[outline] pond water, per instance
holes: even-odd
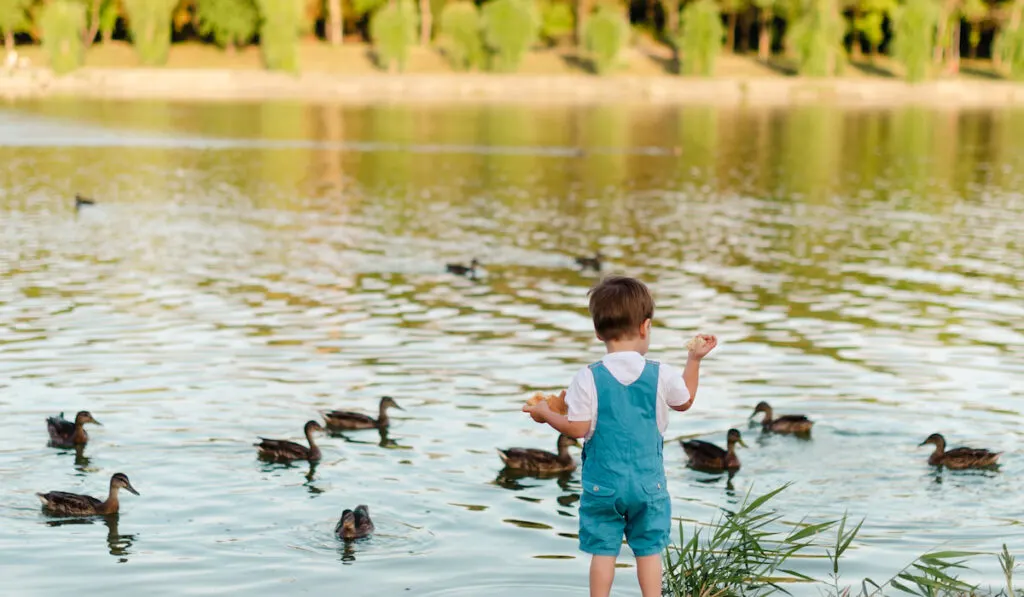
[[[1024,553],[1024,195],[1024,111],[853,111],[824,107],[777,110],[616,106],[573,107],[384,105],[334,108],[287,103],[229,105],[47,101],[9,105],[0,112],[0,556],[5,588],[20,596],[105,591],[154,595],[317,594],[333,588],[347,595],[585,595],[587,562],[575,543],[579,473],[548,480],[503,477],[495,447],[554,448],[555,436],[517,411],[532,391],[564,388],[577,368],[601,356],[586,313],[586,291],[597,275],[577,270],[572,257],[602,251],[608,271],[640,276],[650,284],[658,304],[652,356],[682,364],[685,342],[698,330],[719,335],[720,347],[705,363],[697,406],[673,418],[666,441],[666,464],[676,518],[702,524],[754,494],[794,482],[774,503],[787,521],[867,518],[842,570],[849,583],[885,578],[933,547]],[[388,437],[365,431],[320,439],[325,458],[317,467],[262,465],[252,444],[260,436],[300,439],[303,424],[322,409],[351,408],[372,413],[383,394],[399,402]],[[126,473],[142,495],[124,495],[117,520],[56,521],[41,514],[35,491],[64,490],[100,495],[117,471]],[[747,433],[742,469],[731,479],[688,470],[678,437],[721,441],[734,425]],[[918,444],[935,431],[951,441],[1006,452],[995,472],[936,472]],[[81,454],[48,447],[44,418],[86,409],[102,422]],[[758,400],[817,421],[812,440],[761,436],[746,420]],[[346,546],[331,535],[341,510],[368,503],[378,533]],[[484,265],[476,282],[445,273],[445,263],[478,257]],[[994,556],[975,560],[974,581],[997,584],[1001,578]],[[615,595],[637,595],[631,569],[622,569]],[[75,192],[97,198],[97,206],[75,211]],[[824,564],[808,560],[803,568],[824,576]]]

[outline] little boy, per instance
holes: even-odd
[[[643,597],[660,597],[662,586],[661,554],[670,541],[671,509],[664,469],[662,451],[669,409],[682,412],[691,408],[697,391],[700,360],[718,345],[715,336],[702,336],[703,345],[690,350],[684,371],[644,358],[649,348],[654,301],[646,285],[629,277],[607,277],[589,291],[589,308],[597,338],[605,343],[608,352],[600,361],[582,369],[574,377],[565,395],[569,415],[555,414],[544,400],[523,409],[562,433],[578,438],[585,437],[579,522],[580,549],[592,555],[590,570],[590,597],[607,597],[610,593],[623,534],[636,557],[637,574]]]

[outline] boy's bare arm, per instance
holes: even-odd
[[[682,376],[691,398],[686,402],[677,406],[671,406],[669,407],[678,412],[684,412],[688,410],[692,407],[696,397],[699,384],[700,361],[717,346],[717,338],[712,335],[704,335],[702,346],[689,351],[687,361]]]
[[[586,436],[590,429],[591,425],[591,421],[570,421],[566,415],[562,415],[551,410],[546,401],[542,401],[534,405],[525,405],[522,410],[533,415],[549,425],[559,432],[574,438],[581,438]]]

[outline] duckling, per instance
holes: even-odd
[[[761,423],[763,430],[780,433],[809,434],[814,423],[803,415],[784,415],[777,418],[773,418],[773,408],[766,402],[762,401],[757,404],[750,418],[754,417],[760,413],[764,413],[764,417]]]
[[[575,258],[575,263],[582,269],[580,270],[592,269],[596,272],[601,271],[603,255],[598,251],[593,257],[580,256]]]
[[[344,510],[341,518],[337,524],[335,530],[336,535],[341,539],[346,540],[352,540],[366,537],[374,531],[375,527],[368,513],[368,506],[364,505],[358,505],[354,511],[348,509]]]
[[[88,411],[79,411],[73,423],[64,419],[63,411],[58,416],[46,418],[47,426],[52,445],[59,447],[68,447],[87,444],[88,436],[84,428],[85,424],[90,423],[102,426]]]
[[[118,492],[123,488],[135,495],[140,495],[132,486],[127,476],[122,473],[115,473],[110,480],[109,491],[107,499],[103,501],[90,496],[58,491],[37,494],[45,510],[52,514],[70,516],[110,515],[117,513],[119,509]]]
[[[379,404],[379,415],[376,419],[364,414],[348,411],[330,411],[322,413],[328,428],[334,430],[386,429],[390,422],[387,412],[387,408],[396,408],[404,411],[391,396],[383,396]]]
[[[469,266],[467,266],[460,264],[450,263],[446,264],[446,272],[462,276],[475,276],[475,270],[480,264],[476,258],[473,258]]]
[[[725,450],[711,443],[700,440],[680,441],[681,444],[689,459],[689,463],[692,468],[721,471],[726,470],[732,471],[740,469],[740,462],[735,453],[736,444],[746,447],[740,433],[737,429],[729,429],[727,436],[727,449]]]
[[[290,462],[296,460],[306,460],[310,462],[320,461],[321,451],[314,441],[312,436],[313,432],[324,432],[323,428],[318,422],[311,420],[304,425],[304,433],[310,447],[286,440],[267,439],[260,436],[261,442],[254,445],[259,447],[259,456],[264,459],[279,462]]]
[[[80,209],[84,206],[91,206],[95,205],[95,200],[88,198],[76,193],[75,198],[75,206],[76,210]]]
[[[511,448],[503,450],[498,449],[499,456],[507,468],[537,473],[549,473],[566,472],[575,470],[577,465],[568,450],[570,446],[581,446],[576,439],[564,434],[560,434],[557,441],[557,454],[538,449],[526,448]]]
[[[928,461],[930,465],[941,466],[956,470],[975,468],[984,468],[994,466],[1002,452],[992,452],[986,449],[979,449],[963,447],[945,451],[946,441],[942,434],[934,433],[919,445],[935,444],[935,450],[930,456]]]

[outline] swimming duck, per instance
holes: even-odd
[[[90,423],[102,426],[88,411],[79,411],[73,423],[65,419],[62,411],[58,416],[46,418],[47,428],[53,446],[68,447],[87,444],[88,436],[84,428],[85,424]]]
[[[474,276],[476,268],[480,265],[479,261],[475,258],[473,258],[469,266],[467,266],[460,264],[450,263],[446,264],[446,272],[462,276]]]
[[[740,462],[735,453],[736,444],[746,447],[740,433],[737,429],[729,429],[727,436],[727,449],[723,449],[709,442],[699,440],[679,441],[689,459],[690,466],[694,468],[713,470],[739,470]]]
[[[108,515],[117,513],[119,509],[118,492],[122,488],[136,495],[140,495],[132,486],[127,476],[122,473],[115,473],[110,480],[109,491],[107,499],[103,501],[90,496],[58,491],[36,494],[42,503],[44,509],[53,514],[69,516]]]
[[[75,206],[76,210],[84,206],[90,206],[95,205],[95,200],[88,198],[76,193],[75,198]]]
[[[376,419],[364,414],[348,411],[328,411],[322,413],[328,428],[334,430],[385,429],[389,426],[389,418],[387,414],[387,409],[392,407],[401,410],[405,410],[398,405],[392,397],[384,395],[379,404],[379,415]]]
[[[261,442],[254,445],[259,447],[259,456],[264,459],[280,462],[288,462],[296,460],[306,460],[313,462],[320,460],[321,456],[321,451],[314,441],[312,436],[313,432],[324,432],[323,428],[318,422],[311,420],[304,425],[304,433],[310,447],[286,440],[267,439],[260,436]]]
[[[601,270],[603,257],[600,252],[596,252],[593,258],[584,256],[576,257],[575,260],[576,264],[583,270],[592,269],[596,272]]]
[[[350,540],[363,538],[372,533],[375,529],[374,525],[368,513],[368,506],[364,505],[358,505],[354,511],[346,509],[342,514],[341,518],[337,524],[335,530],[336,535],[343,540]]]
[[[766,402],[762,401],[757,404],[750,418],[754,417],[760,413],[764,413],[764,417],[761,423],[763,430],[779,433],[784,433],[809,434],[814,423],[803,415],[784,415],[777,418],[773,418],[773,408]]]
[[[936,433],[929,436],[920,446],[935,444],[935,450],[930,456],[928,461],[931,465],[942,466],[952,469],[984,468],[996,465],[1001,452],[996,453],[985,449],[962,447],[947,451],[945,449],[946,443],[945,438],[940,434]]]
[[[529,448],[510,448],[504,450],[498,449],[499,456],[505,465],[511,469],[540,473],[551,473],[572,471],[576,469],[576,464],[568,449],[571,445],[579,447],[580,443],[576,439],[564,434],[560,434],[557,441],[557,454],[542,450]]]

